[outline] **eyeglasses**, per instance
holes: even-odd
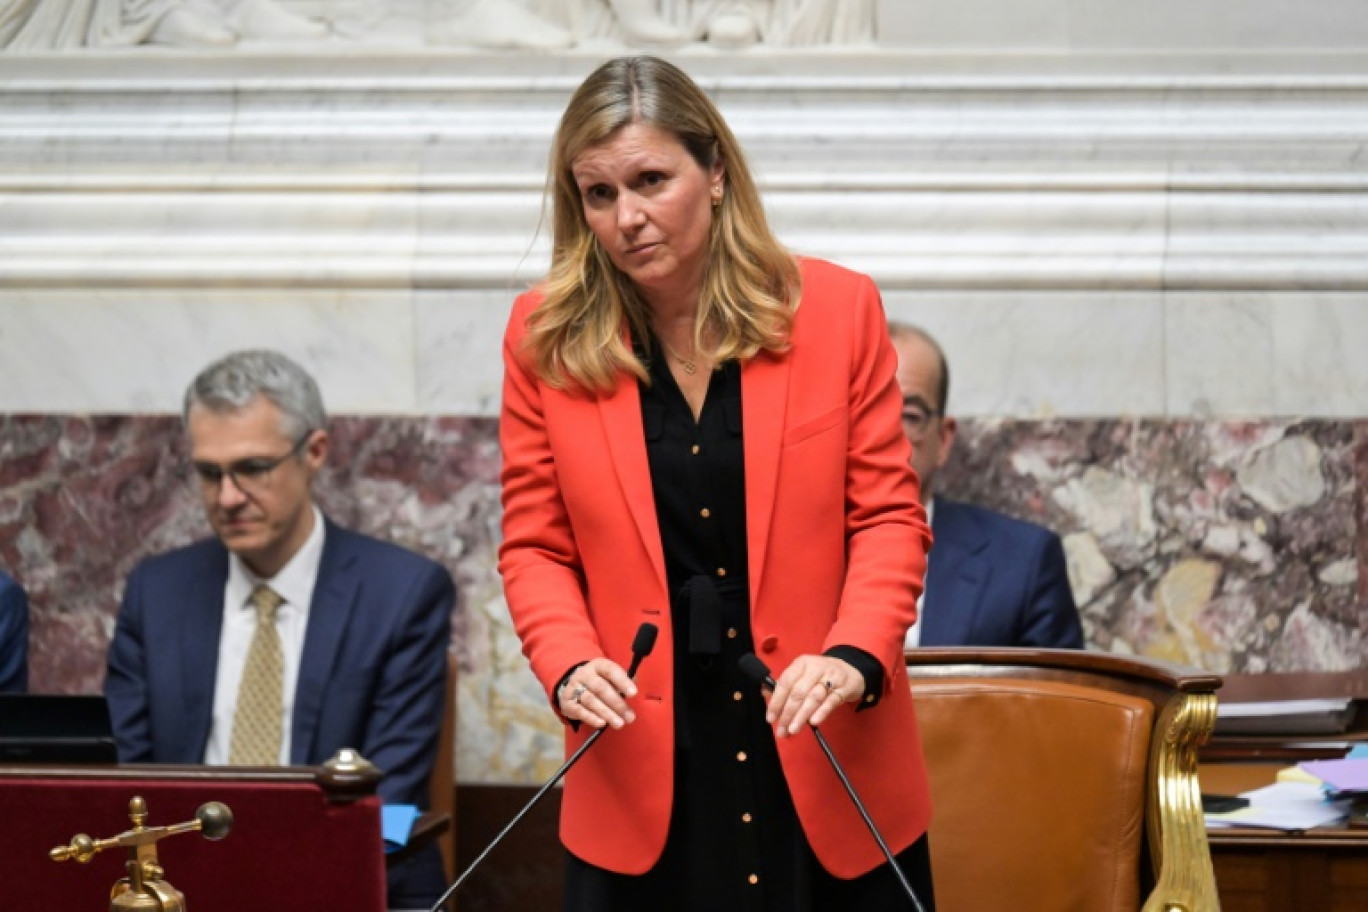
[[[905,403],[901,414],[901,418],[905,434],[911,442],[919,442],[925,438],[932,422],[939,414],[938,410],[926,407],[915,401]]]
[[[216,491],[220,488],[224,478],[229,478],[237,489],[245,494],[259,493],[270,487],[271,471],[300,452],[313,433],[312,429],[305,432],[286,454],[276,458],[252,458],[240,460],[225,466],[209,462],[192,462],[195,474],[202,488],[211,491]]]

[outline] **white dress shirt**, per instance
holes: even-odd
[[[923,589],[917,603],[917,618],[913,625],[907,631],[905,639],[905,648],[909,649],[918,647],[920,640],[920,629],[922,621],[922,613],[925,597],[926,580],[924,576]],[[926,516],[927,528],[931,526],[934,509],[934,496],[928,498],[924,506]],[[929,553],[928,556],[928,571],[927,575],[929,578]]]
[[[257,613],[248,601],[257,585],[266,584],[284,600],[277,612],[275,622],[281,643],[283,663],[281,765],[289,765],[293,706],[308,618],[324,546],[325,528],[321,511],[314,505],[314,526],[306,542],[272,579],[258,578],[236,554],[230,554],[229,571],[225,586],[223,619],[220,635],[211,724],[204,760],[208,765],[224,765],[228,763],[237,698],[249,648],[257,627]]]

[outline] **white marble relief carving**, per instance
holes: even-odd
[[[756,45],[787,47],[868,43],[875,39],[876,0],[466,0],[442,8],[400,0],[381,0],[359,12],[356,4],[308,4],[302,0],[0,0],[0,48],[11,53],[150,45],[223,48],[246,44],[315,44],[326,41],[339,53],[350,44],[432,45],[488,50],[558,51],[573,48],[618,48],[671,49],[697,42],[732,51]],[[306,5],[313,16],[298,11]]]
[[[157,44],[190,47],[228,47],[243,41],[317,41],[333,34],[326,23],[301,16],[274,0],[0,0],[0,45],[11,52],[61,50]]]
[[[659,15],[693,41],[701,41],[720,48],[740,48],[758,44],[779,47],[856,44],[874,42],[876,30],[875,0],[659,0]],[[638,42],[645,40],[646,34],[632,24],[635,17],[618,8],[617,14],[629,41]],[[640,8],[652,6],[655,0],[637,0],[632,5]],[[610,0],[615,8],[628,5],[619,0]],[[642,9],[640,21],[647,21],[646,10]]]
[[[868,43],[874,41],[876,20],[875,0],[530,0],[530,6],[511,0],[475,0],[438,34],[441,41],[497,49],[559,49],[600,44],[617,44],[648,48],[671,48],[702,41],[717,48],[738,49],[760,44],[782,47]]]

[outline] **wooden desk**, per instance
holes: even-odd
[[[186,895],[186,906],[196,912],[239,912],[247,908],[344,912],[384,912],[386,887],[380,824],[380,800],[373,794],[374,782],[350,784],[313,767],[259,768],[128,766],[0,766],[0,866],[31,900],[26,908],[72,912],[108,908],[110,887],[123,873],[127,850],[110,849],[87,864],[49,861],[48,849],[68,843],[77,832],[104,838],[129,829],[128,802],[135,794],[145,798],[153,827],[190,820],[205,801],[223,801],[234,813],[233,831],[221,841],[209,842],[195,832],[172,837],[157,845],[167,880]]]
[[[1208,833],[1222,912],[1362,912],[1368,908],[1368,830],[1327,827],[1296,833],[1257,829],[1209,829]],[[1278,771],[1289,763],[1223,763],[1202,765],[1198,773],[1205,793],[1234,794],[1272,783]]]

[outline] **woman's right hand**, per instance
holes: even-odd
[[[582,722],[596,728],[601,728],[606,724],[619,729],[635,720],[635,715],[626,700],[637,695],[637,687],[621,666],[606,657],[601,657],[589,661],[575,669],[558,690],[556,696],[561,715],[569,720]]]

